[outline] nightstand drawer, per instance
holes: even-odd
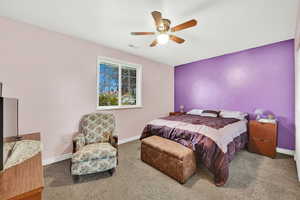
[[[277,130],[276,124],[265,123],[253,122],[255,123],[251,123],[249,130],[251,137],[257,137],[255,138],[265,139],[274,140],[275,137],[274,137],[276,133],[276,128]]]
[[[250,139],[256,142],[259,141],[257,142],[268,143],[274,144],[274,138],[265,138],[252,136]]]
[[[276,154],[276,146],[274,142],[274,141],[269,140],[265,139],[254,138],[250,138],[249,145],[249,151],[252,152],[258,153],[264,155],[274,158],[275,158]]]

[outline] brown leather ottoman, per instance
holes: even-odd
[[[141,160],[156,168],[164,173],[169,176],[175,179],[182,184],[186,182],[189,177],[195,173],[196,169],[196,161],[194,152],[190,149],[180,144],[170,140],[157,136],[152,136],[142,140],[141,149]]]

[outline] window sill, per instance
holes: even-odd
[[[106,110],[113,110],[128,109],[139,109],[144,107],[140,105],[136,105],[134,106],[109,106],[101,107],[97,107],[97,110],[103,110],[101,111]]]

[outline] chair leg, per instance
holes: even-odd
[[[70,160],[69,165],[70,174],[72,174],[72,160],[71,162]]]
[[[115,168],[113,168],[107,171],[109,172],[112,177],[115,172]]]
[[[75,183],[78,183],[80,180],[80,175],[72,175],[72,178]]]
[[[70,173],[74,182],[77,183],[80,181],[80,175],[72,175],[72,163],[70,160]]]

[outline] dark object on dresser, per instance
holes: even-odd
[[[196,161],[194,153],[192,150],[182,145],[170,140],[157,136],[152,136],[142,140],[141,149],[141,160],[158,169],[167,175],[173,178],[182,184],[184,184],[188,179],[190,177],[195,173],[196,169]]]
[[[255,120],[250,120],[249,125],[249,143],[248,148],[250,152],[252,152],[267,156],[273,158],[277,157],[276,156],[277,136],[277,124],[269,123],[262,123]]]
[[[10,155],[10,153],[5,153],[4,147],[5,139],[3,138],[17,138],[18,136],[18,99],[13,98],[9,98],[1,97],[0,95],[0,171],[4,170],[4,165]]]

